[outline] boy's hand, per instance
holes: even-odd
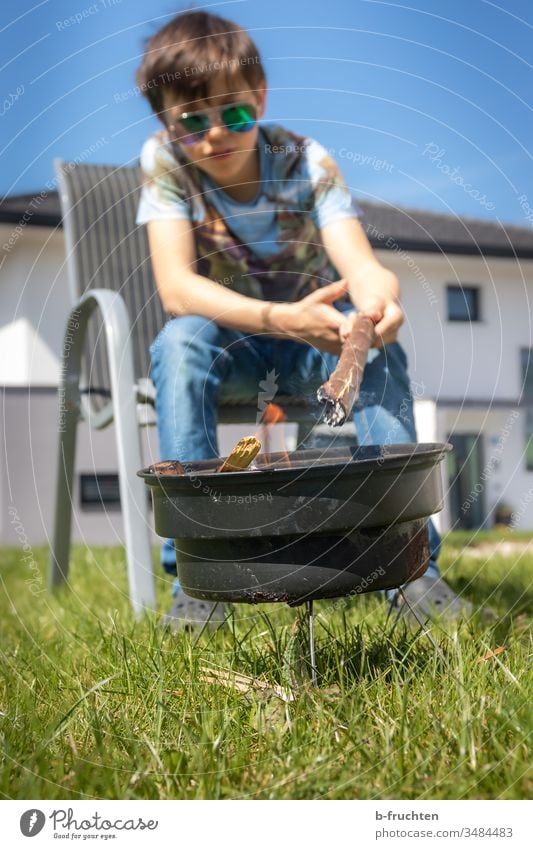
[[[354,217],[332,221],[320,230],[321,237],[329,257],[337,271],[350,281],[350,294],[352,301],[359,311],[368,313],[376,319],[376,347],[396,341],[398,331],[404,320],[404,314],[400,304],[400,284],[396,275],[377,260],[361,222]],[[348,317],[341,330],[344,339],[349,334],[352,320]]]
[[[386,300],[385,298],[369,297],[367,301],[361,300],[358,306],[360,311],[370,316],[375,321],[375,333],[376,337],[374,347],[381,347],[397,340],[398,331],[404,320],[404,313],[398,302],[394,300]],[[343,343],[350,334],[356,312],[344,317],[343,322],[339,329],[339,334]]]
[[[339,331],[345,319],[340,311],[331,306],[333,302],[343,296],[348,290],[348,281],[340,280],[320,288],[295,303],[283,304],[276,304],[276,308],[271,313],[271,319],[281,333],[298,341],[307,343],[321,350],[339,355],[343,346]]]

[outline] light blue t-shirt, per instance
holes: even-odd
[[[320,229],[333,220],[360,217],[361,213],[342,177],[336,164],[324,147],[314,139],[300,136],[278,125],[264,124],[259,126],[258,139],[261,183],[256,199],[245,203],[234,200],[204,172],[186,158],[177,145],[168,140],[165,131],[154,134],[144,144],[141,155],[141,166],[145,176],[137,217],[139,225],[157,219],[186,219],[192,222],[197,254],[197,272],[250,296],[272,300],[296,300],[339,277],[327,256],[320,237]]]

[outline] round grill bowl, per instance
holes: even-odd
[[[452,446],[445,444],[404,444],[400,445],[302,450],[288,455],[281,453],[258,456],[255,468],[240,472],[216,473],[220,459],[183,463],[186,474],[158,473],[158,465],[138,472],[151,489],[156,533],[176,540],[179,581],[188,594],[204,599],[246,602],[283,601],[293,605],[316,598],[327,598],[394,587],[420,576],[428,565],[428,544],[425,518],[443,508],[440,463]]]

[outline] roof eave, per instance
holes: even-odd
[[[498,258],[527,259],[533,259],[533,249],[514,248],[510,246],[509,249],[480,244],[476,245],[467,245],[459,243],[435,243],[395,239],[393,235],[390,239],[395,243],[387,246],[385,242],[369,237],[372,247],[376,249],[422,253],[433,253],[450,255],[481,256]]]

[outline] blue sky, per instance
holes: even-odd
[[[499,220],[530,227],[533,216],[532,114],[531,109],[532,74],[533,8],[527,0],[469,0],[385,2],[378,0],[237,0],[198,5],[249,28],[264,60],[269,86],[266,119],[318,139],[332,152],[355,195],[359,198]],[[187,4],[158,0],[3,0],[0,10],[0,54],[2,58],[0,176],[3,195],[39,191],[53,178],[52,159],[58,157],[117,163],[134,162],[144,140],[158,126],[144,98],[130,92],[146,38]],[[64,22],[75,15],[82,16],[79,23]]]

